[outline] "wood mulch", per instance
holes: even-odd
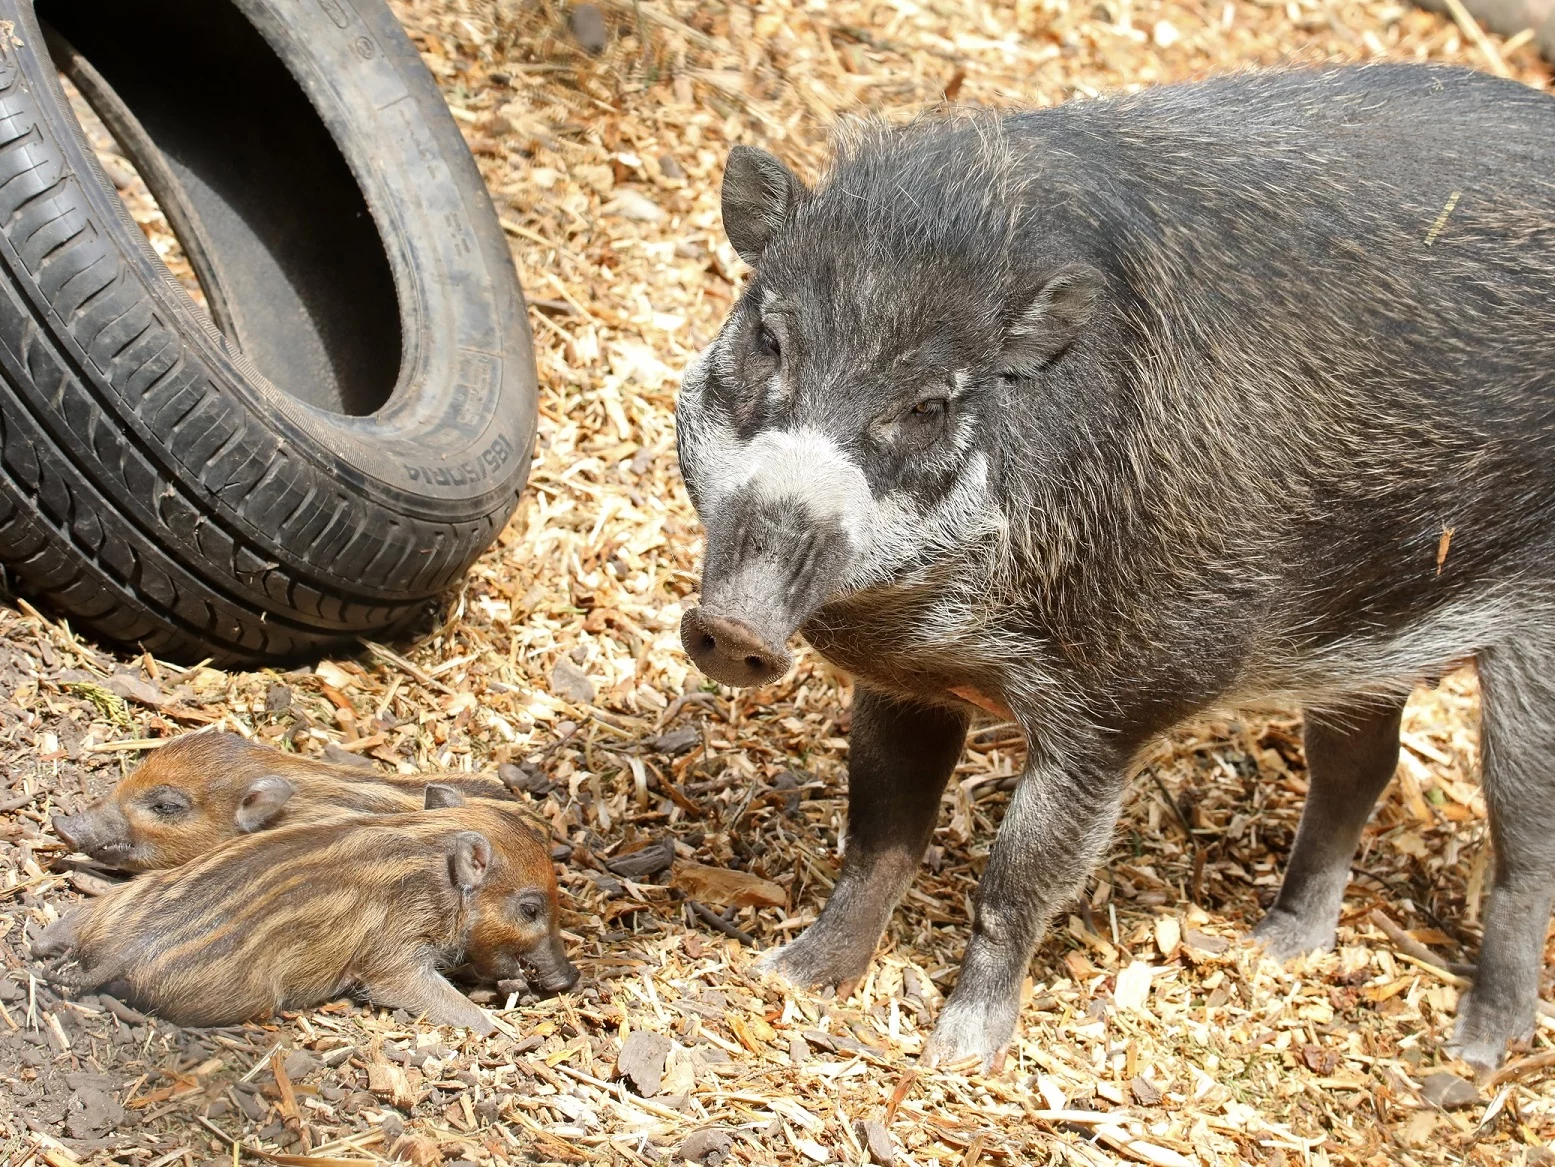
[[[672,409],[677,373],[716,330],[744,274],[719,230],[718,179],[730,144],[760,142],[813,173],[837,119],[866,110],[903,118],[938,100],[1051,103],[1259,64],[1376,58],[1458,60],[1548,88],[1551,74],[1529,46],[1383,0],[953,2],[936,0],[722,3],[610,0],[589,15],[543,0],[399,0],[396,8],[438,80],[488,179],[528,295],[542,385],[539,446],[523,506],[424,639],[286,673],[185,668],[96,648],[18,602],[0,608],[0,1147],[6,1167],[266,1162],[312,1167],[400,1158],[422,1167],[492,1163],[985,1164],[1530,1164],[1555,1162],[1555,1021],[1492,1082],[1475,1084],[1442,1050],[1479,930],[1489,851],[1476,775],[1476,683],[1460,673],[1410,703],[1400,770],[1364,840],[1334,953],[1275,968],[1241,941],[1275,891],[1306,788],[1295,715],[1207,722],[1163,743],[1133,786],[1110,858],[1034,959],[1019,1039],[1002,1074],[928,1072],[915,1062],[965,946],[970,900],[1022,756],[1011,726],[981,726],[958,769],[930,855],[867,977],[850,997],[791,992],[754,976],[753,957],[812,921],[836,876],[843,819],[848,683],[811,655],[784,681],[753,693],[718,690],[687,665],[676,628],[697,580],[701,536],[675,470]],[[50,814],[79,807],[166,738],[210,724],[308,753],[410,771],[520,765],[559,849],[569,943],[586,980],[577,992],[545,1001],[491,1001],[504,1030],[485,1040],[346,1002],[228,1030],[182,1031],[100,998],[60,1000],[41,979],[23,936],[104,883],[48,831]],[[123,168],[112,169],[157,248],[178,269],[177,250]]]

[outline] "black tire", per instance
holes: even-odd
[[[222,663],[291,660],[404,629],[459,578],[510,517],[527,474],[535,420],[535,368],[523,300],[500,227],[477,169],[429,73],[381,0],[0,0],[0,16],[15,32],[0,42],[0,552],[20,594],[43,601],[104,637],[174,660],[211,657]],[[183,189],[228,313],[225,337],[170,276],[110,185],[68,103],[43,34],[73,48],[122,99]]]
[[[1547,61],[1555,64],[1555,12],[1541,0],[1465,0],[1464,6],[1481,27],[1502,36],[1510,37],[1529,29],[1534,30],[1533,43]],[[1415,0],[1420,8],[1442,15],[1449,20],[1454,19],[1449,0]]]

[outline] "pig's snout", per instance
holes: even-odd
[[[681,639],[686,652],[703,672],[715,680],[733,686],[751,686],[766,683],[781,677],[790,667],[791,657],[783,643],[772,644],[748,623],[735,617],[714,615],[700,607],[686,612],[681,625]]]
[[[701,606],[681,618],[681,643],[700,670],[724,685],[763,685],[783,676],[791,662],[787,642],[823,605],[847,591],[861,553],[871,545],[871,516],[878,507],[856,457],[819,429],[802,426],[795,429],[768,429],[737,450],[725,450],[726,461],[739,463],[742,481],[705,491],[696,507],[707,536],[701,581]],[[697,419],[690,417],[680,465],[709,435],[698,430]],[[686,482],[696,477],[695,455]]]
[[[52,818],[53,831],[73,850],[104,861],[110,861],[123,858],[129,851],[128,824],[120,817],[99,808],[74,815],[57,815]]]
[[[527,954],[524,961],[533,971],[534,975],[531,979],[535,986],[547,993],[565,992],[576,986],[580,979],[580,973],[567,957],[564,945],[558,937],[553,936]]]
[[[82,816],[72,815],[55,815],[52,820],[53,830],[62,840],[74,850],[78,851],[82,850],[81,843],[84,837],[84,824]]]
[[[789,668],[792,660],[786,644],[812,614],[842,589],[855,545],[838,514],[820,514],[802,499],[784,494],[773,499],[754,488],[732,499],[722,511],[705,519],[707,552],[702,584],[702,606],[687,613],[681,623],[681,639],[686,652],[704,673],[722,683],[737,686],[758,685],[779,679]]]

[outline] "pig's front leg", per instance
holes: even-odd
[[[1073,752],[1057,754],[1033,743],[1029,761],[1001,825],[978,889],[975,920],[956,986],[925,1049],[924,1058],[931,1065],[957,1062],[976,1055],[986,1070],[1000,1063],[1017,1025],[1021,988],[1032,956],[1051,915],[1074,897],[1105,851],[1117,819],[1125,781],[1122,761],[1113,764],[1101,743],[1069,746]]]
[[[364,980],[363,995],[374,1004],[389,1008],[402,1008],[437,1025],[462,1026],[482,1035],[493,1033],[495,1026],[489,1015],[451,984],[437,969],[430,955],[422,955],[401,969],[386,972]]]
[[[760,966],[802,986],[849,985],[864,973],[891,914],[914,875],[931,838],[943,792],[964,744],[969,718],[959,710],[907,702],[859,688],[855,691],[849,744],[848,819],[841,875],[818,920],[799,939],[767,955]]]
[[[78,906],[49,925],[32,940],[32,955],[41,959],[49,959],[62,955],[75,946],[80,928],[90,911],[89,906]]]

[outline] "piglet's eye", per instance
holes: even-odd
[[[520,901],[517,909],[520,918],[529,923],[533,923],[541,917],[543,910],[542,905],[530,900]]]
[[[187,797],[175,789],[164,787],[148,791],[141,801],[141,805],[152,814],[160,818],[169,819],[174,818],[184,813],[189,809],[190,803]]]

